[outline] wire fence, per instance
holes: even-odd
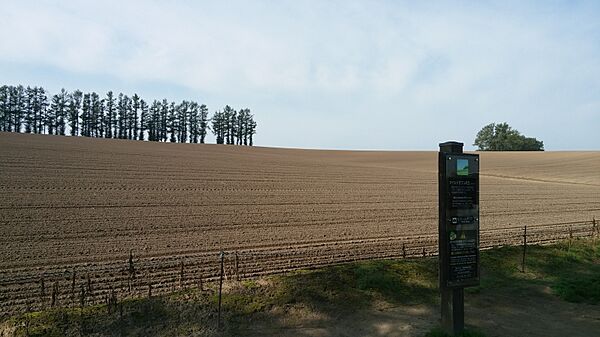
[[[107,304],[108,310],[114,310],[116,303],[125,298],[140,298],[192,288],[208,291],[207,283],[226,280],[237,281],[302,269],[310,269],[362,260],[408,258],[434,256],[438,254],[438,233],[410,236],[379,237],[359,239],[310,242],[284,246],[265,246],[224,252],[210,251],[174,256],[146,257],[136,257],[133,250],[122,261],[107,261],[84,263],[67,266],[52,266],[29,268],[17,268],[0,272],[0,317],[4,318],[28,312],[55,307],[79,307],[98,304]],[[600,235],[600,225],[596,219],[591,220],[528,226],[516,226],[482,230],[480,234],[480,249],[487,249],[504,246],[527,245],[544,245],[566,240],[572,241],[584,238],[597,239]]]

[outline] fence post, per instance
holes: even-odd
[[[238,253],[236,250],[235,255],[235,269],[236,281],[238,281],[240,280],[239,275],[239,260]]]
[[[592,222],[593,224],[592,237],[595,244],[596,240],[597,233],[596,220],[594,216]]]
[[[426,250],[424,246],[422,249],[423,258],[424,257],[426,257]]]
[[[128,263],[129,264],[128,271],[129,275],[128,286],[128,290],[131,294],[132,288],[132,284],[135,278],[135,270],[133,256],[133,249],[130,249],[130,251]]]
[[[71,303],[72,307],[75,307],[75,303],[76,299],[75,295],[76,277],[76,272],[74,268],[73,267],[72,274],[71,293]]]
[[[568,250],[570,250],[572,244],[573,234],[572,229],[572,225],[569,225],[569,241]]]
[[[46,294],[45,287],[44,276],[42,276],[40,282],[41,291],[40,292],[40,296],[41,308],[44,309],[45,309],[45,298]]]
[[[84,283],[80,284],[80,307],[82,310],[85,305],[85,298],[86,294],[84,284],[82,284]]]
[[[31,336],[30,335],[30,317],[28,314],[30,313],[31,309],[29,305],[28,305],[26,309],[25,321],[24,323],[26,332],[25,330],[25,332],[27,337]]]
[[[93,296],[92,289],[92,284],[91,279],[89,275],[89,271],[88,273],[86,273],[87,290],[86,292],[87,296],[91,298]]]
[[[184,281],[184,265],[183,261],[180,261],[180,271],[179,288],[182,289],[183,289]]]
[[[55,281],[53,285],[51,299],[51,307],[54,307],[57,303],[58,287],[58,283]]]
[[[525,224],[524,228],[523,237],[523,244],[522,263],[522,270],[521,270],[524,274],[525,270],[526,258],[527,240],[527,227]]]
[[[404,260],[406,257],[406,247],[404,242],[403,241],[402,248],[402,253]]]
[[[114,291],[111,285],[110,288],[110,292],[107,296],[107,313],[110,315],[112,312],[112,300],[114,292]]]
[[[224,268],[224,253],[225,252],[221,251],[219,257],[220,255],[220,269],[219,284],[218,305],[218,320],[217,329],[220,330],[221,328],[221,313],[222,293],[223,278]]]

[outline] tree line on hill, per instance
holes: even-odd
[[[165,100],[154,100],[151,104],[135,94],[131,97],[120,93],[116,95],[110,90],[103,99],[96,92],[84,93],[79,90],[68,92],[64,89],[49,98],[49,93],[43,87],[31,87],[2,85],[0,89],[0,131],[58,135],[63,135],[186,143],[204,143],[209,129],[215,135],[217,144],[253,145],[257,125],[250,110],[246,108],[237,111],[227,105],[221,110],[216,111],[210,119],[207,105],[185,100],[178,104]]]
[[[511,127],[506,123],[490,123],[482,128],[477,134],[473,145],[478,146],[478,151],[544,151],[544,146],[543,142],[531,137],[527,137]]]

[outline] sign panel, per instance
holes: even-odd
[[[479,284],[479,156],[474,154],[459,154],[441,153],[443,162],[440,180],[442,185],[440,191],[445,194],[440,198],[443,216],[445,220],[442,225],[440,238],[446,242],[439,246],[446,251],[440,253],[443,257],[442,281],[449,287],[465,287]]]

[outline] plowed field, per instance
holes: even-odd
[[[248,276],[357,259],[402,255],[402,244],[408,255],[434,252],[437,227],[437,152],[330,151],[211,145],[160,143],[0,133],[0,301],[2,314],[49,305],[52,291],[56,296],[56,305],[71,305],[85,284],[87,302],[103,302],[111,289],[131,295],[165,291],[191,285],[215,276],[218,270],[218,251],[227,251],[226,268],[228,275]],[[538,153],[481,153],[481,222],[483,243],[485,230],[600,219],[600,152],[542,152]],[[134,258],[131,265],[128,260],[131,251]]]

